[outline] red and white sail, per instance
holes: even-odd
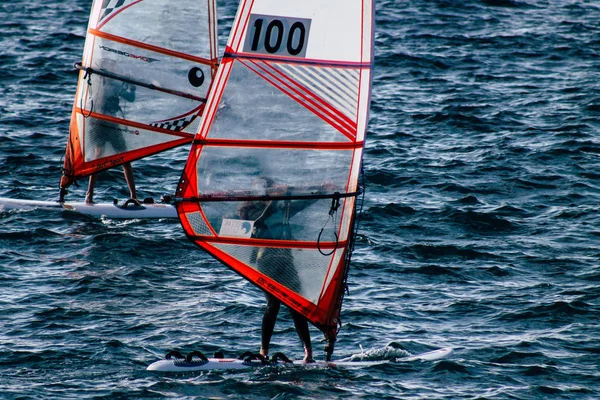
[[[179,0],[175,2],[164,0],[95,0],[92,6],[82,62],[77,65],[80,70],[77,90],[71,117],[69,138],[66,150],[61,188],[65,188],[79,178],[190,142],[197,131],[209,88],[218,65],[215,0]]]
[[[262,289],[274,295],[288,306],[304,315],[332,341],[336,337],[347,268],[349,247],[352,241],[356,199],[367,125],[371,84],[373,25],[373,0],[242,0],[206,106],[203,122],[195,139],[177,191],[179,218],[189,238],[209,253]],[[259,211],[253,213],[243,212],[250,206]],[[268,220],[270,225],[266,235],[263,222]]]

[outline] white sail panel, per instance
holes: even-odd
[[[201,157],[198,161],[198,169],[206,172],[197,176],[197,188],[201,193],[213,195],[225,192],[251,190],[252,179],[261,175],[284,181],[289,187],[307,194],[314,193],[314,187],[326,182],[345,192],[348,182],[351,164],[356,157],[354,150],[314,150],[290,148],[291,149],[263,147],[221,146],[203,146]],[[314,177],[317,170],[319,177]],[[206,207],[214,207],[208,203]]]
[[[306,46],[306,54],[303,58],[327,61],[362,62],[370,62],[371,58],[372,24],[372,6],[370,1],[329,0],[325,2],[320,0],[287,1],[273,0],[256,0],[244,2],[252,4],[251,14],[257,14],[304,19],[311,19],[310,32]],[[247,40],[246,36],[255,34],[254,30],[250,29],[244,30],[240,29],[232,32],[241,36],[232,40],[233,47],[235,51],[242,51],[242,47],[234,47],[242,44]]]

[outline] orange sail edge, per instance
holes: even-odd
[[[74,142],[79,142],[79,138],[77,122],[75,116],[75,105],[74,105],[70,121],[69,134],[67,142],[61,176],[59,186],[60,190],[59,201],[63,203],[66,193],[66,189],[77,181],[75,173],[76,169],[75,165],[77,160],[81,160],[83,159],[80,146]]]

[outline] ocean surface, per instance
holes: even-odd
[[[42,210],[0,212],[0,399],[136,399],[140,398],[233,399],[600,399],[600,3],[595,0],[380,0],[376,2],[375,70],[367,149],[364,162],[367,193],[342,316],[343,324],[334,356],[375,360],[392,359],[444,346],[455,348],[453,356],[436,362],[411,362],[352,369],[269,369],[159,376],[144,369],[170,350],[212,352],[220,349],[230,356],[258,349],[264,300],[260,291],[195,247],[185,237],[178,221],[117,221]],[[46,200],[56,199],[77,76],[72,63],[80,60],[91,0],[26,1],[14,0],[0,4],[0,197]],[[183,148],[134,163],[140,196],[159,198],[174,191],[188,152]],[[271,349],[297,358],[303,354],[288,313],[281,311]],[[128,197],[120,168],[99,178],[96,202]],[[237,7],[236,0],[218,1],[220,43],[224,44]],[[86,182],[69,194],[69,199],[83,200]],[[317,356],[321,356],[320,332],[311,329]]]

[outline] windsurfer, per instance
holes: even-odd
[[[130,102],[134,102],[136,95],[136,89],[135,85],[130,84],[98,74],[97,76],[99,85],[93,85],[92,94],[92,111],[108,116],[124,118],[125,116],[120,103],[120,99]],[[110,143],[115,153],[121,153],[127,151],[127,145],[122,133],[118,132],[116,129],[109,133],[95,134],[95,130],[90,130],[88,139],[95,147],[95,157],[100,158],[106,143]],[[124,175],[130,192],[130,198],[137,201],[136,191],[133,170],[130,161],[123,164]],[[88,188],[85,201],[89,204],[93,203],[93,196],[97,175],[93,174],[89,179]],[[106,67],[106,63],[113,60],[104,60],[103,66]],[[96,86],[100,88],[95,90]]]
[[[313,200],[296,200],[258,201],[245,202],[239,210],[239,214],[242,219],[254,220],[254,232],[252,237],[263,239],[292,240],[289,218],[296,214],[313,203]],[[294,262],[291,250],[287,248],[264,247],[255,249],[250,261],[256,264],[259,271],[282,284],[297,293],[301,292],[302,284],[295,268],[289,268]],[[267,302],[263,317],[260,355],[268,356],[270,343],[281,304],[280,300],[268,292],[264,292]],[[290,309],[291,314],[297,334],[304,348],[304,362],[314,362],[310,334],[307,319],[299,313]],[[270,178],[258,178],[252,184],[252,194],[258,196],[282,196],[290,192],[286,185],[276,185]]]

